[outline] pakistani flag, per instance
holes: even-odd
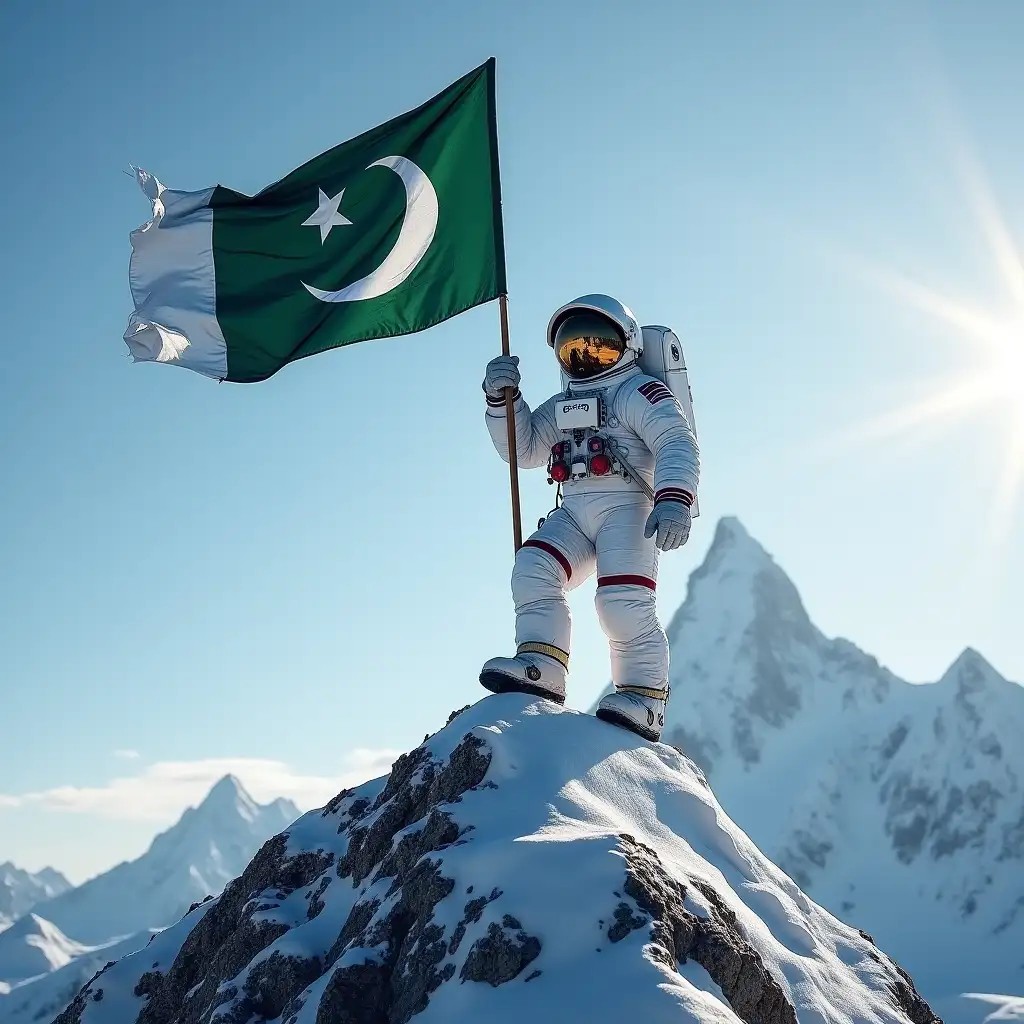
[[[135,360],[177,364],[221,380],[248,382],[264,380],[289,362],[347,344],[420,331],[506,292],[495,113],[495,63],[493,58],[424,105],[319,156],[251,198],[218,185],[198,193],[168,190],[144,170],[136,170],[138,181],[153,203],[153,219],[132,233],[130,280],[135,309],[124,337]]]

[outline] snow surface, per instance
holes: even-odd
[[[728,817],[693,764],[670,746],[646,742],[625,731],[545,701],[511,694],[485,697],[424,743],[434,760],[445,761],[468,732],[482,741],[491,758],[485,781],[446,807],[466,841],[427,855],[441,862],[440,873],[455,880],[455,889],[437,905],[433,920],[450,936],[469,894],[501,891],[468,928],[459,949],[436,966],[441,970],[450,958],[457,972],[434,992],[418,1021],[487,1021],[495,1024],[552,1019],[553,1009],[573,1020],[736,1024],[738,1019],[707,972],[691,962],[674,972],[649,955],[649,927],[639,927],[617,943],[610,942],[607,929],[623,896],[625,864],[621,833],[655,849],[668,873],[686,886],[689,909],[706,917],[708,907],[692,882],[708,882],[737,916],[738,926],[798,1012],[800,1024],[907,1024],[887,989],[897,972],[866,938],[805,897],[796,884],[767,859]],[[229,982],[242,992],[250,969],[276,952],[305,959],[326,956],[355,902],[374,889],[384,898],[389,879],[354,886],[338,879],[332,866],[315,883],[280,900],[273,887],[266,891],[266,917],[289,928]],[[199,911],[102,973],[87,991],[81,1024],[126,1024],[137,1016],[147,998],[132,995],[140,976],[158,962],[165,973]],[[504,915],[513,915],[543,948],[520,976],[500,986],[459,981],[457,961]],[[293,824],[288,837],[289,855],[321,850],[343,857],[349,840],[332,813],[312,811]],[[330,970],[308,988],[296,1024],[314,1024]],[[385,783],[379,778],[352,792],[345,801],[375,800]],[[317,890],[325,908],[309,921],[309,900]],[[353,950],[338,963],[370,955],[370,950]],[[386,899],[376,914],[384,917],[390,905]],[[217,1014],[232,1012],[230,1000]]]
[[[828,910],[868,931],[912,976],[929,1003],[943,1006],[948,1024],[973,1024],[981,1019],[962,992],[1024,992],[1024,688],[1001,677],[977,652],[966,650],[937,684],[913,685],[903,681],[845,639],[828,639],[813,625],[791,580],[736,519],[723,519],[703,565],[692,574],[687,599],[667,626],[672,651],[671,696],[664,739],[681,747],[701,765],[723,806],[767,855]]]

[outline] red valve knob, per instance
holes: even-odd
[[[549,472],[552,479],[557,482],[563,482],[568,479],[570,473],[568,464],[563,461],[557,461],[552,463]]]
[[[611,462],[608,456],[604,454],[597,454],[591,460],[590,465],[591,473],[598,476],[606,475],[611,469]]]

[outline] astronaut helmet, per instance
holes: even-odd
[[[629,308],[611,296],[600,294],[587,294],[561,306],[550,318],[547,333],[547,342],[554,351],[564,375],[571,381],[583,381],[596,378],[610,371],[635,362],[643,351],[643,336],[639,323]]]

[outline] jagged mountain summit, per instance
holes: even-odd
[[[948,1022],[980,1022],[976,1004],[960,999],[963,992],[1024,992],[1024,701],[1024,688],[1002,678],[976,651],[965,651],[937,684],[915,685],[905,682],[846,640],[826,638],[813,624],[792,581],[736,519],[722,519],[703,564],[692,575],[686,600],[667,626],[672,652],[672,692],[663,739],[680,746],[703,768],[719,800],[752,840],[822,906],[866,929],[911,972],[928,1001]]]
[[[5,930],[16,920],[29,912],[37,904],[72,889],[72,885],[61,873],[49,867],[33,873],[20,869],[8,861],[0,865],[0,931]]]
[[[399,1024],[410,1020],[507,1024],[561,1020],[769,1024],[932,1024],[937,1021],[908,978],[871,940],[812,903],[726,816],[697,767],[678,751],[545,701],[509,693],[487,697],[453,717],[445,728],[396,762],[390,775],[344,792],[267,843],[226,891],[91,979],[56,1024],[166,1024],[196,1020],[217,1024]]]
[[[160,928],[178,920],[191,904],[219,891],[244,868],[261,844],[296,818],[300,811],[288,801],[278,800],[267,806],[256,805],[237,779],[229,775],[220,781],[197,808],[189,808],[175,826],[156,837],[145,854],[133,861],[124,863],[76,888],[34,906],[32,920],[19,922],[0,934],[0,981],[10,982],[26,979],[25,968],[34,964],[45,972],[46,950],[57,950],[63,945],[55,936],[74,947],[95,947],[152,928]]]

